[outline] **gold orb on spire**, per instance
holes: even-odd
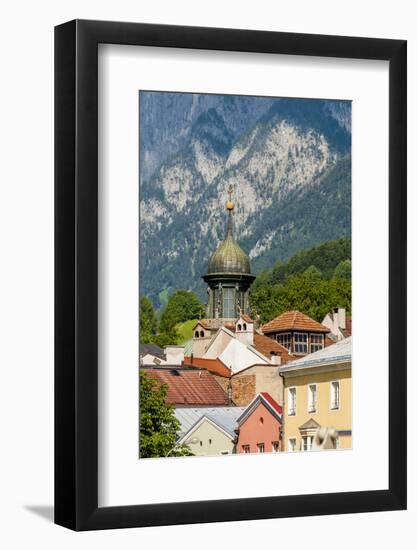
[[[233,191],[234,190],[233,185],[230,184],[228,190],[229,199],[226,204],[226,208],[230,211],[234,209],[234,202],[231,200]]]

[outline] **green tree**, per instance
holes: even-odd
[[[286,311],[299,310],[317,321],[321,322],[328,311],[335,307],[345,307],[348,313],[351,311],[351,284],[349,280],[339,278],[328,280],[318,278],[315,268],[301,274],[291,275],[283,285],[264,285],[251,294],[251,302],[252,308],[260,317],[260,321],[264,323],[278,316]]]
[[[286,270],[287,266],[283,261],[277,261],[274,266],[270,275],[270,279],[272,284],[282,283],[285,281],[287,272]]]
[[[167,385],[160,385],[155,381],[147,376],[144,371],[140,371],[140,435],[139,439],[140,445],[140,458],[158,457],[173,456],[187,456],[192,454],[186,445],[176,445],[177,435],[180,428],[180,424],[174,414],[174,407],[166,403]]]
[[[174,345],[179,344],[180,336],[174,326],[167,332],[161,332],[157,334],[152,337],[152,343],[157,345],[162,348],[163,348],[169,345]]]
[[[322,274],[320,270],[318,269],[313,265],[310,265],[304,272],[304,274],[310,277],[311,279],[318,280],[322,279]]]
[[[333,278],[339,278],[344,279],[351,280],[351,271],[352,267],[350,258],[345,260],[341,261],[336,267],[333,274]]]
[[[140,343],[149,343],[153,341],[153,337],[157,332],[157,319],[152,303],[147,296],[143,296],[140,300]]]
[[[179,323],[189,320],[199,318],[202,312],[202,304],[194,293],[190,291],[181,289],[173,293],[169,299],[167,304],[162,313],[159,325],[159,332],[168,334],[171,333],[175,326]]]
[[[277,260],[272,269],[264,271],[259,274],[252,287],[253,291],[265,284],[285,284],[288,277],[295,274],[304,272],[313,266],[320,272],[323,279],[329,279],[333,276],[335,268],[345,260],[350,260],[351,256],[351,241],[348,237],[332,241],[327,241],[317,246],[297,252],[286,261]]]

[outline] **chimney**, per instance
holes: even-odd
[[[181,365],[184,361],[184,348],[185,347],[181,346],[169,345],[171,346],[166,346],[165,350],[166,356],[166,363],[169,365]]]
[[[336,323],[336,329],[338,328],[345,329],[346,327],[346,312],[345,308],[335,308],[334,311],[334,315]]]
[[[281,365],[281,354],[280,354],[276,352],[271,352],[271,356],[270,359],[272,364],[277,365]]]

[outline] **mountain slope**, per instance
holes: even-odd
[[[255,272],[272,266],[277,259],[284,259],[298,250],[321,242],[350,234],[350,134],[347,123],[350,104],[346,102],[331,102],[320,100],[268,100],[268,104],[259,103],[249,114],[256,119],[250,126],[239,123],[247,103],[240,104],[238,100],[213,102],[213,98],[224,96],[210,96],[210,107],[194,116],[180,149],[167,157],[148,180],[141,171],[140,192],[140,259],[140,293],[148,295],[159,306],[158,295],[166,289],[187,288],[195,290],[203,300],[206,291],[200,277],[205,273],[208,259],[224,236],[226,217],[224,207],[228,185],[233,185],[236,205],[234,218],[236,236],[243,248],[250,254]]]

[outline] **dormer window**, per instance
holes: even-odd
[[[277,334],[276,337],[277,342],[281,344],[283,346],[289,351],[291,351],[291,342],[292,338],[291,337],[291,333],[288,332],[286,333]]]
[[[294,335],[294,352],[297,353],[307,354],[308,352],[308,335],[305,333],[301,333],[295,332]]]
[[[310,353],[313,353],[322,349],[323,349],[324,345],[324,335],[322,334],[310,334]]]

